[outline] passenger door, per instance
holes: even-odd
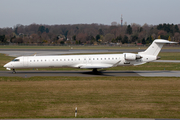
[[[28,67],[28,57],[23,57],[23,65],[24,67]]]

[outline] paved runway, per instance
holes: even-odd
[[[0,76],[4,76],[13,77],[17,76],[21,77],[25,77],[42,76],[76,76],[87,77],[104,76],[136,76],[153,77],[180,77],[180,71],[104,71],[96,73],[94,73],[90,71],[40,71],[36,70],[32,71],[18,71],[17,69],[16,73],[17,72],[16,74],[12,74],[12,71],[0,71]]]
[[[120,51],[112,50],[60,50],[62,49],[58,50],[43,50],[45,49],[41,50],[43,49],[38,50],[34,49],[27,50],[27,49],[10,49],[6,50],[8,49],[3,50],[5,49],[0,49],[0,53],[6,54],[6,55],[15,57],[24,56],[31,56],[35,54],[38,56],[49,55],[56,55],[71,54],[86,53],[97,53],[112,52],[118,52]]]
[[[170,63],[180,63],[180,60],[156,60],[151,62],[157,62]]]
[[[93,49],[85,50],[74,50],[58,49],[52,49],[48,50],[42,49],[28,49],[30,50],[26,49],[0,49],[0,53],[6,54],[6,55],[15,57],[22,56],[31,56],[35,54],[38,56],[47,55],[58,55],[69,54],[86,53],[95,53],[116,52],[122,53],[125,52],[139,52],[144,50],[138,49],[123,49],[115,50],[117,49],[108,50],[104,49],[100,50],[91,50]],[[175,63],[180,63],[180,60],[157,60],[152,62],[164,62],[168,63],[166,62]],[[165,49],[161,51],[164,52],[180,52],[180,49],[173,49],[167,50],[169,49]]]
[[[104,49],[101,50],[97,49],[80,49],[82,50],[74,49],[47,49],[49,50],[43,49],[0,49],[0,53],[6,54],[10,56],[16,57],[21,56],[30,56],[35,54],[39,56],[46,55],[56,55],[67,54],[84,53],[101,53],[116,52],[123,53],[128,52],[128,53],[132,52],[136,53],[142,51],[144,51],[144,49],[112,49],[108,50]],[[180,52],[180,49],[162,49],[161,52]]]

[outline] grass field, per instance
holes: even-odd
[[[78,117],[81,118],[180,118],[180,78],[165,78],[160,77],[156,78],[152,77],[33,77],[29,78],[11,77],[0,77],[0,118],[73,118],[74,116],[75,107],[79,108],[78,109]]]
[[[107,76],[109,77],[32,77],[28,78],[14,77],[0,77],[0,119],[3,118],[74,118],[74,110],[76,106],[78,109],[78,117],[81,118],[180,118],[180,79],[173,77],[113,77]],[[115,67],[106,70],[180,70],[180,63],[147,63],[147,64],[137,66]],[[180,60],[180,53],[160,53],[161,59],[168,60]],[[6,70],[2,66],[6,63],[12,60],[14,58],[1,54],[0,55],[0,70]],[[66,68],[40,69],[38,70],[78,70],[80,69]]]

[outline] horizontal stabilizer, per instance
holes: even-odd
[[[177,43],[179,42],[174,42],[166,40],[160,39],[153,41],[156,43],[160,43],[164,44],[169,43]]]

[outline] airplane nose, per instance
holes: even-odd
[[[7,67],[6,63],[3,67]]]
[[[9,63],[6,64],[2,67],[4,67],[8,70],[11,70],[10,65]]]
[[[3,67],[7,68],[9,66],[8,63],[3,66]]]

